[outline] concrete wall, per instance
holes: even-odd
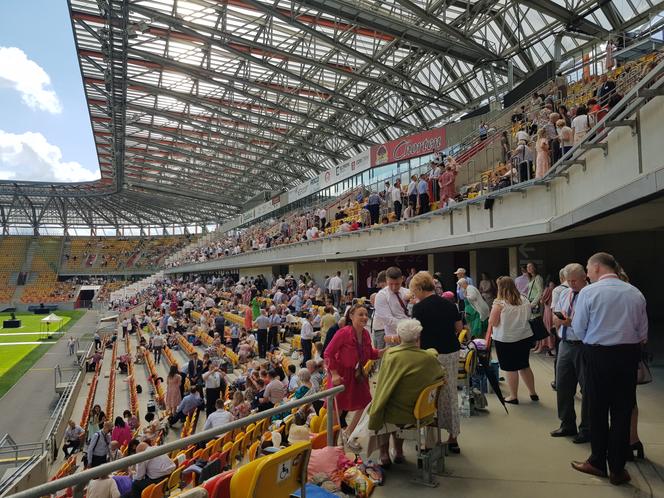
[[[268,285],[272,285],[273,275],[273,268],[270,264],[270,266],[265,266],[245,268],[241,268],[239,271],[239,275],[242,279],[242,277],[255,277],[261,274],[267,279]]]
[[[353,261],[336,261],[331,263],[319,262],[314,262],[298,264],[289,264],[289,273],[295,278],[307,272],[311,275],[318,285],[322,286],[326,275],[331,276],[335,275],[338,270],[342,272],[341,276],[345,287],[349,275],[353,275],[354,279],[357,279],[357,264]]]
[[[28,489],[47,482],[48,478],[48,462],[47,455],[44,454],[34,463],[12,487],[5,491],[2,497],[8,496]]]

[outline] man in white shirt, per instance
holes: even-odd
[[[279,275],[276,281],[276,283],[275,285],[277,289],[281,289],[285,287],[286,283],[285,284],[285,279],[280,275]]]
[[[389,191],[389,196],[394,208],[395,216],[398,222],[401,218],[402,205],[401,198],[401,183],[400,179],[397,179],[394,184]]]
[[[205,384],[206,410],[206,415],[210,415],[216,408],[216,402],[221,396],[221,392],[225,392],[226,386],[223,375],[218,364],[216,363],[212,363],[208,371],[202,374],[202,378]]]
[[[413,210],[416,208],[418,195],[417,188],[418,180],[417,175],[413,175],[409,184],[408,185],[407,189],[408,201],[409,205],[413,206]]]
[[[439,185],[438,181],[441,175],[441,171],[440,166],[435,162],[433,161],[430,163],[432,168],[429,177],[432,181],[432,188],[433,200],[434,202],[438,201],[439,197]]]
[[[141,498],[141,492],[151,484],[159,482],[171,474],[176,467],[175,463],[169,458],[168,454],[164,454],[152,458],[144,462],[139,462],[136,466],[136,471],[133,478],[131,498]],[[136,453],[141,453],[151,447],[145,442],[141,442],[136,449]]]
[[[64,439],[63,451],[66,458],[70,456],[80,448],[82,437],[85,433],[83,429],[72,420],[69,420],[67,428],[65,432]]]
[[[374,320],[378,319],[384,328],[384,338],[386,346],[398,344],[397,327],[398,322],[409,317],[407,305],[408,295],[408,290],[402,287],[403,277],[401,270],[397,267],[391,267],[386,270],[386,287],[382,289],[376,294],[375,305]]]
[[[193,304],[189,299],[185,299],[182,306],[183,306],[183,310],[185,314],[188,318],[191,314],[191,310],[193,309]]]
[[[313,315],[310,313],[308,313],[306,318],[302,318],[301,323],[301,344],[303,351],[303,363],[311,359],[312,351],[312,345],[315,333],[313,327]]]
[[[339,307],[340,303],[343,285],[341,277],[341,272],[337,271],[336,275],[331,278],[329,283],[328,289],[333,299],[334,305],[335,307]]]
[[[153,336],[152,341],[152,345],[153,353],[155,364],[160,364],[163,349],[166,344],[165,340],[163,336],[160,331],[157,331],[155,335]]]
[[[569,287],[566,282],[565,268],[562,268],[559,272],[559,279],[561,284],[555,287],[552,292],[551,309],[554,310],[560,310],[559,305],[559,299],[562,292],[567,290]],[[556,355],[554,358],[554,379],[551,383],[552,389],[556,390],[556,376],[558,356],[560,341],[559,337],[556,334],[556,343],[555,347],[556,351]]]
[[[521,130],[517,131],[516,136],[517,144],[522,145],[526,145],[528,142],[530,138],[529,134],[524,130]]]
[[[320,222],[320,230],[324,230],[326,223],[327,213],[326,209],[322,208],[318,211],[318,215]]]
[[[233,421],[233,417],[231,413],[224,409],[224,400],[220,398],[221,399],[217,399],[215,403],[216,411],[212,412],[207,418],[204,426],[204,430],[208,430],[229,423]]]

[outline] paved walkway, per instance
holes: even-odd
[[[8,432],[17,443],[35,442],[41,440],[51,413],[59,398],[54,389],[54,366],[59,365],[63,368],[71,368],[76,358],[67,355],[67,338],[71,335],[80,338],[86,334],[91,334],[89,339],[80,341],[80,349],[87,349],[92,334],[96,328],[99,317],[97,311],[89,311],[80,318],[64,336],[60,338],[6,394],[0,400],[0,437]],[[73,372],[65,371],[62,376],[68,380]]]
[[[409,480],[415,473],[415,455],[413,445],[406,444],[406,464],[393,465],[387,473],[385,485],[376,489],[372,498],[400,498],[416,492],[417,498],[469,498],[504,497],[515,498],[609,498],[664,497],[664,368],[653,369],[654,383],[638,387],[637,394],[640,414],[639,431],[648,459],[626,465],[633,481],[628,485],[615,487],[606,480],[575,472],[570,465],[570,460],[584,460],[589,456],[590,444],[576,445],[568,438],[551,438],[548,432],[558,427],[555,393],[549,386],[553,372],[553,359],[533,354],[531,361],[540,398],[540,403],[531,403],[524,388],[520,386],[520,406],[509,405],[509,415],[502,410],[493,394],[489,395],[489,413],[474,417],[462,419],[460,442],[463,453],[447,457],[445,475],[437,478],[441,486],[433,489],[414,484]]]

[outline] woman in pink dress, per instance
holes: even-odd
[[[366,325],[368,321],[368,311],[363,305],[357,304],[351,307],[347,315],[346,322],[350,324],[337,331],[324,353],[329,372],[328,377],[328,388],[343,384],[346,390],[337,395],[336,402],[344,425],[346,414],[351,411],[355,412],[353,419],[348,425],[346,433],[350,435],[357,424],[364,409],[371,402],[371,396],[368,377],[364,373],[363,367],[367,361],[378,359],[382,354],[382,350],[374,349]]]
[[[451,158],[443,173],[439,178],[440,196],[440,203],[439,207],[444,207],[449,199],[456,197],[455,182],[458,172],[456,167]]]
[[[173,415],[177,410],[177,408],[181,401],[181,393],[180,388],[182,379],[178,371],[177,365],[171,365],[167,380],[167,389],[165,403],[167,409]]]
[[[544,128],[540,128],[537,133],[536,152],[537,153],[535,178],[541,178],[546,174],[550,167],[550,152],[546,129]]]

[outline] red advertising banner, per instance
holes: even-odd
[[[387,164],[433,153],[446,148],[445,127],[433,129],[425,131],[390,141],[384,144],[371,147],[371,167]]]

